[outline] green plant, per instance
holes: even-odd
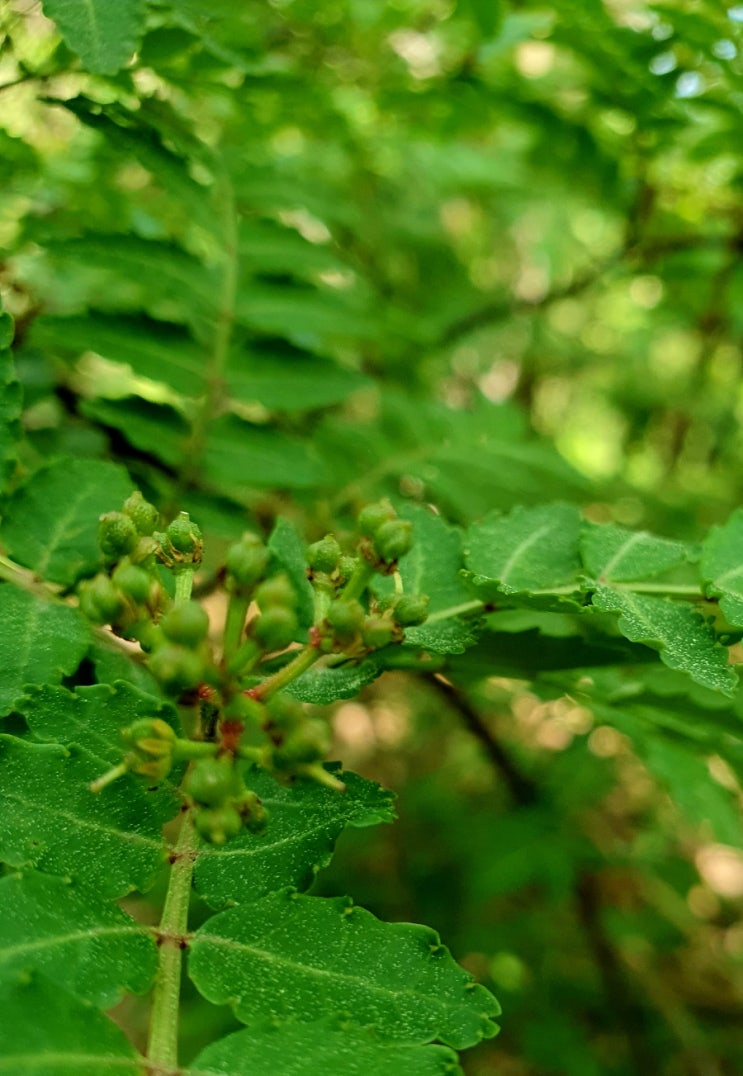
[[[584,0],[557,10],[479,1],[276,0],[247,8],[224,0],[43,0],[43,11],[11,2],[0,15],[0,286],[7,313],[0,313],[0,987],[0,1067],[47,1076],[70,1072],[150,1074],[459,1072],[457,1058],[471,1076],[609,1076],[715,1074],[743,1064],[740,1041],[742,697],[736,671],[743,634],[739,460],[739,154],[740,12],[708,3],[610,5]],[[494,990],[504,1003],[504,1034],[494,1038]],[[408,922],[432,922],[467,970],[457,966],[432,931]]]

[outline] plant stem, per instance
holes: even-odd
[[[321,652],[317,647],[310,645],[299,652],[296,657],[281,669],[258,685],[247,692],[250,697],[262,701],[281,690],[307,670],[322,656]]]
[[[172,856],[172,864],[167,893],[158,932],[159,950],[159,966],[154,989],[147,1054],[151,1076],[156,1076],[158,1069],[176,1069],[178,1064],[178,1026],[182,961],[186,940],[195,843],[192,815],[190,811],[184,814],[178,840]]]
[[[175,574],[175,603],[177,604],[189,601],[191,596],[195,569],[190,567],[181,567]]]
[[[374,569],[369,563],[362,559],[357,566],[341,594],[342,600],[347,601],[358,600],[375,573]]]
[[[55,588],[38,579],[32,571],[17,564],[5,556],[0,554],[0,579],[15,584],[40,597],[62,601]]]
[[[225,621],[225,626],[223,636],[223,654],[225,667],[229,667],[233,658],[240,648],[242,639],[242,634],[249,606],[249,598],[232,592],[229,597]]]

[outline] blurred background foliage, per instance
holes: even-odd
[[[466,525],[491,509],[561,499],[580,503],[587,515],[694,541],[741,502],[743,271],[743,8],[704,0],[571,0],[555,5],[499,0],[274,0],[149,0],[137,54],[119,70],[86,71],[35,1],[10,0],[0,14],[0,289],[17,322],[16,359],[25,395],[25,472],[59,456],[116,457],[164,512],[189,508],[208,534],[211,570],[229,538],[286,514],[312,539],[348,526],[359,504],[381,495],[433,505],[450,521]],[[743,1071],[743,839],[739,822],[743,701],[729,705],[654,664],[594,651],[568,615],[493,613],[482,644],[445,667],[451,684],[392,673],[334,712],[338,754],[348,766],[399,791],[399,824],[347,840],[317,890],[349,893],[382,917],[429,922],[504,1005],[503,1034],[464,1059],[469,1076],[733,1076]]]

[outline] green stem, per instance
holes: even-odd
[[[375,574],[374,568],[366,561],[362,559],[357,566],[348,582],[342,592],[340,596],[342,600],[347,601],[358,600],[361,596]]]
[[[249,598],[235,593],[231,593],[228,601],[223,638],[223,652],[225,666],[230,667],[233,658],[240,649],[242,640],[242,634],[249,606]]]
[[[190,600],[195,570],[193,567],[181,567],[175,574],[175,603],[179,604]]]
[[[228,667],[229,674],[233,676],[243,675],[250,671],[252,667],[260,656],[262,651],[253,639],[247,639],[237,651],[229,662]]]
[[[184,761],[206,757],[214,757],[218,749],[218,745],[214,743],[201,740],[197,740],[177,739],[173,747],[172,756],[174,761]]]
[[[296,657],[281,669],[248,692],[251,697],[263,701],[284,688],[308,669],[322,656],[321,651],[316,647],[310,645],[298,653]]]
[[[154,990],[147,1053],[151,1071],[158,1067],[176,1069],[178,1065],[178,1026],[182,962],[188,926],[188,916],[194,859],[195,834],[191,812],[184,813],[178,841],[174,850],[168,888],[161,920],[157,932],[159,943],[159,965]]]
[[[0,554],[0,579],[17,585],[38,596],[50,599],[62,600],[54,588],[38,579],[33,572],[17,564],[5,556]]]

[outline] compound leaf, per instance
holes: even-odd
[[[49,601],[9,584],[3,584],[0,590],[0,715],[8,715],[21,696],[26,685],[56,683],[76,670],[90,643],[89,626],[76,609]]]
[[[206,1048],[187,1071],[187,1076],[219,1076],[274,1076],[278,1072],[291,1076],[314,1076],[326,1070],[335,1076],[454,1076],[461,1073],[454,1053],[444,1046],[421,1046],[380,1042],[363,1029],[350,1026],[336,1027],[325,1020],[310,1024],[291,1023],[254,1028],[234,1033]]]
[[[101,775],[100,761],[81,747],[31,743],[6,735],[0,738],[0,761],[4,778],[0,797],[0,859],[15,868],[33,866],[49,873],[67,876],[112,898],[120,897],[134,889],[146,890],[165,859],[165,847],[161,834],[162,820],[152,809],[146,788],[133,777],[123,777],[96,795],[90,791],[90,783]]]
[[[102,900],[61,878],[35,872],[5,876],[0,881],[0,982],[28,971],[41,972],[85,1001],[107,1008],[116,1003],[123,992],[144,993],[152,984],[157,968],[157,947],[152,932],[126,915],[118,906]]]
[[[716,640],[713,632],[698,613],[688,606],[663,598],[647,596],[599,585],[593,597],[593,606],[601,611],[619,613],[618,626],[623,635],[631,641],[644,643],[659,652],[663,662],[671,668],[687,673],[697,683],[727,695],[733,695],[738,683],[737,675],[728,664],[727,651]]]
[[[345,792],[340,793],[310,781],[283,786],[262,770],[254,767],[246,776],[247,785],[259,795],[270,815],[268,830],[258,837],[245,831],[222,848],[203,843],[197,855],[194,879],[195,888],[212,907],[223,907],[229,903],[246,903],[288,886],[307,888],[319,870],[330,861],[337,837],[346,826],[359,828],[394,820],[393,795],[379,785],[351,773],[340,774],[346,786]]]
[[[418,925],[383,923],[345,898],[327,899],[278,891],[260,901],[217,914],[195,933],[191,949],[189,971],[200,992],[211,1002],[233,1004],[237,1017],[247,1022],[269,1017],[309,1022],[339,1014],[362,1026],[373,1028],[380,1041],[420,1044],[436,1039],[456,1049],[463,1049],[497,1033],[493,1018],[500,1012],[496,999],[455,962],[434,931]]]
[[[614,524],[602,524],[584,523],[580,542],[583,561],[588,573],[601,583],[636,581],[648,578],[678,566],[688,560],[691,552],[690,548],[683,543],[664,539],[643,531],[633,531]]]
[[[563,608],[568,597],[534,594],[559,588],[567,593],[578,589],[580,517],[577,508],[568,504],[556,503],[530,508],[516,508],[507,515],[492,513],[470,528],[466,540],[465,560],[478,593],[485,597],[519,596],[520,603]]]
[[[98,516],[107,511],[117,509],[131,492],[132,484],[124,468],[106,461],[62,459],[36,472],[10,500],[1,533],[3,541],[10,555],[42,578],[55,583],[70,585],[82,576],[93,573],[101,560],[97,540]]]
[[[126,64],[135,50],[144,29],[145,13],[145,0],[116,0],[115,4],[107,0],[43,0],[42,6],[47,17],[56,22],[63,37],[70,49],[78,55],[87,69],[95,74],[114,74]]]
[[[743,548],[743,509],[737,508],[724,525],[712,527],[703,545],[701,564],[702,581],[706,585],[708,594],[718,596],[720,608],[731,625],[743,628],[743,557],[740,552]]]
[[[100,1076],[118,1074],[141,1076],[143,1061],[117,1025],[95,1009],[41,976],[35,976],[29,981],[26,977],[0,985],[0,1010],[4,1014],[0,1026],[0,1064],[4,1070],[16,1076],[69,1076],[73,1073],[83,1076]]]

